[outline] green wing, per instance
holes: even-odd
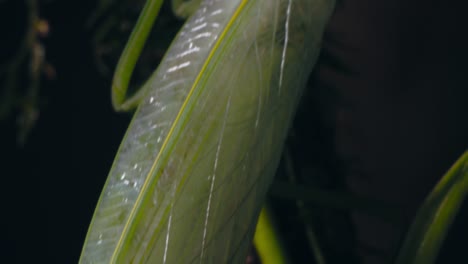
[[[81,263],[243,263],[254,232],[256,220],[275,171],[286,134],[303,87],[317,57],[324,26],[332,10],[334,1],[324,0],[206,0],[189,20],[181,31],[158,69],[146,84],[147,94],[138,109],[120,148],[94,216],[82,254]]]

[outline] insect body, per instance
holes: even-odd
[[[301,92],[318,54],[323,28],[332,10],[334,2],[330,0],[206,0],[183,27],[158,69],[145,85],[146,94],[133,119],[118,153],[96,210],[81,257],[83,263],[243,263],[253,234],[256,220],[277,165],[285,137]]]

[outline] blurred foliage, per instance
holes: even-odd
[[[55,79],[55,68],[46,61],[46,48],[41,41],[48,36],[49,30],[49,25],[47,20],[41,19],[39,13],[38,0],[26,0],[24,9],[26,22],[22,39],[10,57],[0,64],[0,81],[2,89],[0,92],[0,120],[6,119],[10,115],[17,115],[17,120],[18,130],[17,141],[20,146],[24,145],[28,135],[39,117],[40,111],[40,86],[41,78]]]

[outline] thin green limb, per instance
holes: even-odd
[[[261,211],[257,225],[254,237],[254,244],[262,263],[265,264],[284,264],[289,263],[288,259],[286,255],[285,251],[282,246],[276,230],[273,223],[271,213],[266,205]]]
[[[408,263],[417,264],[426,264],[435,263],[439,251],[450,227],[468,192],[468,150],[461,157],[449,170],[432,191],[420,209],[409,231],[402,248],[396,260],[396,264],[404,264]]]
[[[174,13],[177,17],[186,19],[187,18],[196,11],[200,4],[201,4],[201,0],[188,0],[190,1],[184,0],[173,0],[171,1],[172,5],[172,8]]]
[[[120,58],[114,75],[112,87],[112,105],[116,111],[128,111],[137,107],[144,93],[144,89],[141,89],[129,98],[126,100],[126,95],[131,77],[137,61],[140,55],[148,36],[160,10],[163,0],[148,0],[145,5],[127,44]]]

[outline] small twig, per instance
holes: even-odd
[[[5,89],[1,97],[0,108],[0,119],[6,118],[17,105],[21,110],[17,120],[18,122],[18,141],[19,145],[23,145],[27,137],[37,120],[39,113],[38,104],[40,81],[40,77],[45,64],[45,49],[37,38],[47,36],[49,29],[48,23],[44,20],[40,20],[38,14],[39,10],[37,0],[26,0],[27,14],[27,28],[23,39],[17,52],[7,64],[3,65],[0,69],[0,73],[4,73],[6,77],[4,85]],[[24,95],[19,94],[16,91],[21,73],[21,67],[30,57],[28,72],[29,84]],[[52,66],[48,65],[50,73]]]
[[[26,2],[28,9],[28,16],[27,29],[24,37],[20,44],[19,48],[17,52],[10,61],[0,67],[0,74],[4,73],[6,77],[4,88],[5,89],[3,94],[0,98],[3,100],[0,103],[0,119],[6,118],[10,113],[16,104],[15,95],[16,97],[15,90],[21,65],[24,63],[27,57],[30,53],[35,37],[35,30],[34,26],[37,18],[37,8],[35,0],[29,0]]]

